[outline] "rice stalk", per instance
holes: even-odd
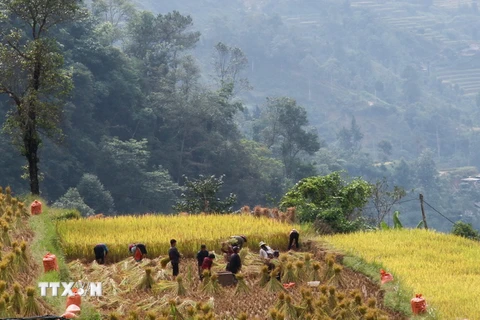
[[[266,290],[269,292],[273,292],[286,291],[286,290],[277,278],[277,277],[279,270],[280,269],[276,268],[270,274],[270,278],[266,286]]]
[[[179,296],[186,296],[187,291],[183,284],[183,279],[181,275],[178,275],[176,279],[177,284],[176,287],[176,294]]]
[[[0,298],[0,317],[5,318],[9,316],[8,308],[7,307],[7,303],[4,298]]]
[[[160,262],[162,269],[165,269],[170,261],[170,259],[168,256],[163,258],[160,261]]]
[[[175,300],[171,299],[169,302],[169,306],[170,310],[169,315],[173,317],[173,319],[179,320],[183,320],[185,319],[184,317],[179,311],[177,307],[177,304]]]
[[[285,314],[286,319],[291,320],[297,319],[297,310],[296,308],[293,304],[292,299],[290,295],[286,295],[285,298],[284,302],[282,306],[279,310],[281,312],[284,314]]]
[[[300,282],[303,281],[306,275],[304,268],[304,262],[299,260],[295,262],[295,275],[296,279]]]
[[[250,289],[246,283],[244,277],[244,275],[240,273],[239,272],[236,276],[237,282],[238,280],[234,295],[235,294],[236,295],[248,294],[250,291]]]
[[[26,317],[33,316],[39,316],[40,314],[40,309],[35,299],[35,288],[31,287],[27,287],[26,289],[27,297],[25,304],[24,316]]]
[[[142,280],[138,286],[138,289],[143,290],[147,290],[145,291],[151,290],[155,282],[152,276],[152,268],[145,268],[145,274]]]
[[[258,284],[259,286],[264,287],[268,283],[269,279],[269,273],[268,268],[265,264],[261,269],[261,277]]]
[[[13,294],[11,302],[11,305],[16,314],[21,314],[23,310],[24,306],[23,296],[21,293],[21,287],[20,285],[17,281],[13,286],[14,293]]]
[[[6,260],[1,260],[0,263],[0,276],[1,280],[3,280],[8,283],[10,283],[13,279],[12,275],[9,269],[9,262]]]
[[[4,280],[0,280],[0,295],[1,295],[5,292],[7,285],[7,284]]]
[[[329,280],[328,283],[329,284],[333,285],[340,288],[344,288],[346,287],[346,283],[342,272],[343,268],[341,265],[337,264],[335,264],[333,268],[334,274]]]
[[[320,271],[321,267],[320,263],[316,262],[314,262],[313,265],[313,270],[310,277],[311,281],[320,281],[322,280],[322,276],[320,275]]]
[[[214,273],[209,277],[208,282],[205,283],[202,289],[202,291],[208,294],[215,295],[221,292],[222,290],[223,289],[219,286],[218,279],[218,275]],[[206,278],[204,278],[204,281],[208,279]]]
[[[283,283],[297,282],[298,278],[296,276],[293,268],[293,264],[290,262],[288,262],[286,266],[286,269],[283,275],[282,280]]]

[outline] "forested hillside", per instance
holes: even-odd
[[[277,205],[281,196],[301,178],[344,169],[352,177],[360,176],[373,183],[385,177],[390,187],[397,186],[412,190],[395,209],[399,209],[406,224],[415,225],[420,219],[419,192],[438,212],[426,208],[431,227],[448,231],[452,221],[462,220],[480,228],[476,203],[480,195],[475,179],[461,180],[478,174],[480,163],[480,129],[477,125],[480,103],[480,22],[476,1],[410,1],[304,0],[222,1],[97,0],[85,2],[89,13],[82,19],[51,30],[60,44],[67,65],[73,73],[73,89],[64,110],[61,125],[64,139],[57,141],[44,137],[40,152],[41,194],[59,206],[75,203],[85,213],[170,212],[186,180],[203,175],[225,176],[221,195],[237,194],[236,210],[243,205]],[[28,183],[20,178],[25,172],[25,159],[12,142],[6,132],[0,141],[0,183],[27,192]],[[1,115],[12,109],[9,97],[2,94]],[[370,204],[365,209],[366,214],[375,214]]]

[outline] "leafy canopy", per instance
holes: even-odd
[[[349,232],[354,231],[360,228],[361,210],[368,201],[372,191],[372,186],[367,182],[359,178],[354,179],[350,182],[345,181],[338,171],[325,176],[318,176],[308,177],[301,180],[289,191],[285,195],[281,200],[280,207],[284,208],[291,207],[296,207],[299,217],[302,222],[321,222],[328,225],[332,232]]]
[[[222,201],[218,196],[221,187],[224,183],[223,179],[224,175],[217,178],[213,175],[207,177],[199,174],[199,178],[194,180],[189,180],[188,177],[184,176],[186,181],[185,184],[186,192],[181,194],[181,198],[174,207],[177,212],[200,213],[200,212],[211,213],[223,213],[232,211],[232,206],[236,201],[236,195],[231,193],[229,196]]]

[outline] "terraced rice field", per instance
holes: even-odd
[[[397,279],[416,293],[422,293],[428,303],[436,312],[437,319],[445,320],[460,319],[480,319],[480,310],[477,303],[480,292],[480,268],[478,264],[480,257],[480,247],[479,242],[470,240],[449,234],[440,233],[433,230],[415,229],[404,229],[402,230],[394,230],[329,236],[323,238],[336,247],[354,255],[359,256],[371,263],[380,263]]]
[[[434,5],[438,7],[441,7],[451,9],[456,9],[462,5],[471,5],[472,1],[473,0],[434,0]]]
[[[437,72],[437,79],[441,80],[444,83],[448,83],[454,85],[456,84],[464,91],[465,95],[477,95],[480,91],[480,68],[473,68],[471,69],[464,69],[460,70],[450,69],[442,69]]]

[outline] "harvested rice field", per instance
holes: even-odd
[[[82,297],[82,303],[87,303],[92,305],[109,319],[254,319],[334,319],[343,314],[348,319],[349,314],[356,319],[401,319],[403,318],[384,309],[382,291],[379,286],[364,276],[355,273],[338,265],[333,255],[322,256],[299,252],[282,252],[279,259],[275,261],[282,271],[280,281],[274,277],[270,277],[257,253],[245,248],[240,252],[243,264],[238,286],[222,287],[213,276],[200,282],[195,259],[188,258],[180,261],[180,275],[175,282],[171,280],[172,269],[170,264],[162,264],[162,257],[146,259],[138,263],[131,257],[119,262],[107,265],[99,265],[95,262],[87,263],[76,260],[70,262],[69,267],[72,279],[79,279],[90,282],[103,282],[103,297]],[[217,254],[211,274],[225,270],[226,263],[223,256]],[[318,287],[308,287],[306,283],[315,279],[320,283]],[[285,288],[281,283],[296,283],[291,288]],[[148,282],[145,278],[148,271],[151,277]]]

